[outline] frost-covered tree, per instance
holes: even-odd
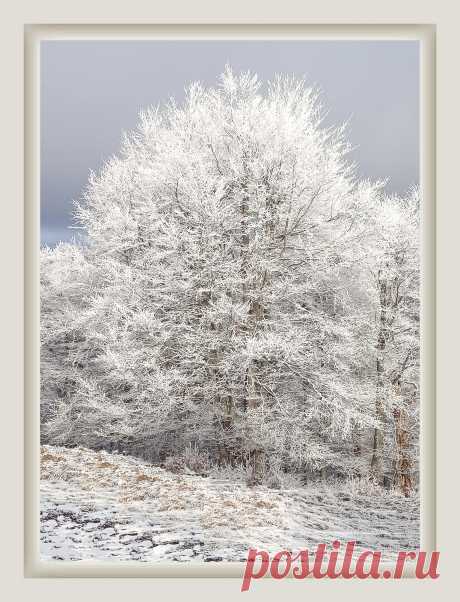
[[[86,361],[86,356],[90,351],[86,346],[87,337],[80,318],[85,306],[85,289],[90,280],[91,267],[85,260],[83,249],[75,245],[60,243],[53,249],[45,248],[41,250],[41,372],[41,398],[42,436],[46,439],[50,429],[54,440],[58,440],[62,436],[63,440],[69,442],[69,431],[74,427],[71,412],[71,405],[79,387],[78,382]]]
[[[371,466],[378,480],[390,479],[407,495],[414,485],[414,471],[417,460],[418,442],[419,350],[419,208],[420,202],[418,189],[413,189],[407,198],[387,198],[371,207],[375,233],[371,268],[372,284],[375,292],[376,320],[376,416],[380,424],[374,429],[373,449]]]
[[[85,332],[75,357],[83,355],[66,402],[73,412],[69,427],[89,445],[115,445],[157,460],[195,444],[220,463],[244,462],[248,465],[251,483],[260,483],[267,471],[328,469],[341,473],[356,470],[356,451],[364,434],[385,430],[375,401],[379,370],[371,367],[376,347],[375,299],[369,274],[381,258],[373,251],[380,248],[374,230],[377,208],[385,206],[381,185],[356,181],[343,128],[324,128],[317,95],[302,82],[279,77],[264,91],[256,77],[247,73],[236,76],[228,69],[215,89],[192,84],[183,104],[145,111],[137,130],[125,137],[120,154],[109,161],[99,175],[93,175],[76,215],[86,232],[84,282],[80,279],[79,297],[66,324],[75,323]],[[393,370],[407,368],[394,359],[405,343],[394,336]],[[45,320],[55,306],[54,291],[46,294]],[[65,277],[63,285],[72,301],[73,290]],[[44,256],[45,274],[51,257],[59,249]],[[74,351],[65,350],[66,362]],[[391,252],[390,237],[384,247]]]

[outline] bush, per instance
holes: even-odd
[[[161,465],[164,469],[177,474],[179,473],[190,472],[204,476],[208,476],[211,468],[211,464],[209,456],[206,452],[201,451],[196,445],[189,444],[182,453],[167,457]]]

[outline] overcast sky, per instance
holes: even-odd
[[[235,71],[251,69],[263,80],[272,79],[276,73],[287,73],[306,78],[307,82],[321,88],[323,102],[329,110],[327,124],[338,124],[350,119],[349,139],[356,148],[350,157],[359,164],[359,175],[372,179],[389,179],[387,191],[401,193],[419,180],[419,42],[364,41],[42,41],[41,54],[41,211],[42,243],[52,245],[59,240],[69,240],[76,233],[72,228],[72,200],[79,199],[91,169],[97,171],[105,160],[118,151],[122,132],[136,127],[139,110],[150,105],[165,102],[172,96],[182,100],[185,86],[194,80],[213,85],[227,62]]]

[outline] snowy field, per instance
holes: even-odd
[[[130,560],[154,562],[165,561],[244,561],[250,546],[271,551],[313,549],[320,543],[329,543],[336,539],[343,541],[356,540],[356,550],[381,549],[385,558],[391,559],[398,550],[418,549],[419,510],[416,496],[407,500],[401,496],[388,494],[376,499],[359,493],[319,488],[314,491],[308,487],[282,491],[260,487],[250,488],[243,484],[187,474],[174,474],[131,457],[88,450],[43,446],[41,457],[41,554],[43,559],[66,560]]]

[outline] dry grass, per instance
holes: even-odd
[[[127,504],[147,501],[154,504],[158,512],[179,513],[190,512],[199,519],[205,527],[227,527],[231,529],[246,529],[251,527],[275,525],[282,526],[286,515],[284,502],[279,494],[265,488],[249,488],[242,484],[234,485],[229,483],[228,487],[215,487],[212,480],[193,475],[175,474],[133,458],[117,454],[109,454],[81,448],[68,449],[43,446],[41,457],[41,479],[53,481],[66,481],[96,495],[98,491],[109,490],[115,493],[120,502]]]
[[[41,463],[52,462],[64,461],[66,459],[62,456],[54,455],[50,453],[41,453]]]
[[[335,539],[360,542],[356,550],[384,548],[384,554],[393,554],[401,550],[416,549],[418,534],[418,498],[408,499],[394,495],[381,495],[372,483],[361,481],[278,490],[261,487],[251,488],[240,482],[202,477],[191,474],[177,474],[130,457],[115,453],[95,452],[87,449],[44,446],[41,455],[42,497],[54,516],[61,501],[78,516],[67,532],[64,525],[56,536],[45,530],[44,538],[58,543],[58,550],[52,548],[50,554],[63,554],[60,536],[74,540],[74,527],[87,542],[82,550],[79,543],[72,547],[72,553],[89,559],[102,552],[98,547],[106,529],[84,531],[81,520],[89,507],[99,508],[94,519],[103,525],[107,516],[114,524],[125,525],[139,536],[136,545],[143,541],[144,531],[158,542],[151,554],[175,554],[183,541],[187,550],[199,540],[203,549],[207,546],[210,555],[224,556],[229,559],[240,559],[249,546],[272,550],[309,548]],[[104,554],[110,554],[113,547],[126,547],[113,537]],[[168,548],[163,547],[164,540],[174,540]],[[138,554],[137,547],[133,547],[133,553]]]

